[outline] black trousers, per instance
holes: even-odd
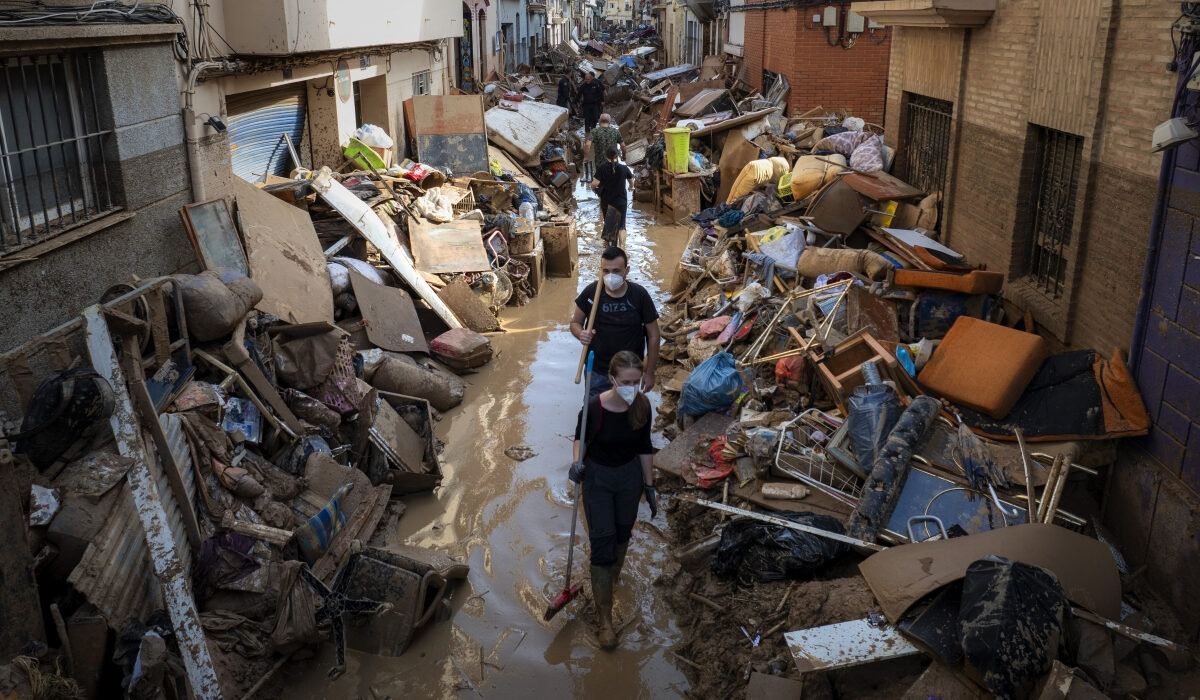
[[[603,223],[602,236],[604,240],[613,242],[617,241],[619,231],[626,228],[626,216],[628,204],[627,200],[623,197],[619,200],[609,201],[603,198],[600,199],[600,210]],[[614,210],[619,213],[619,217],[616,217],[616,228],[611,228],[609,220],[609,210]]]
[[[591,105],[585,104],[582,106],[585,125],[585,137],[591,134],[592,130],[596,127],[599,117],[602,112],[602,105]],[[602,160],[598,162],[604,162]]]
[[[582,485],[582,500],[588,525],[591,554],[591,564],[597,566],[609,566],[615,563],[617,546],[629,542],[642,494],[642,475],[639,457],[624,465],[612,468],[588,461]]]

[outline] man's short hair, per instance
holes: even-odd
[[[623,249],[618,246],[608,246],[603,252],[601,256],[602,260],[613,261],[617,260],[619,258],[623,259],[624,263],[628,266],[628,255]]]
[[[610,160],[614,160],[618,157],[620,152],[619,147],[615,144],[610,144],[606,150],[606,157]]]
[[[611,115],[607,113],[602,113],[598,119],[598,123],[602,125],[611,124],[612,120]]]

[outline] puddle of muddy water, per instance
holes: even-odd
[[[581,514],[572,579],[584,582],[584,591],[548,624],[541,619],[549,601],[562,589],[569,537],[572,493],[566,475],[574,423],[583,391],[572,381],[581,348],[567,329],[574,297],[595,275],[601,245],[596,195],[579,186],[580,276],[551,280],[528,306],[505,308],[501,321],[510,332],[492,336],[496,357],[478,373],[466,377],[470,384],[464,404],[447,414],[435,430],[447,446],[442,458],[445,484],[434,493],[405,498],[408,510],[388,539],[442,549],[464,557],[471,566],[470,579],[453,594],[453,618],[422,630],[403,657],[387,658],[348,651],[346,675],[331,684],[324,676],[334,657],[330,645],[288,676],[284,698],[476,697],[505,698],[556,697],[668,698],[682,696],[689,684],[667,652],[679,635],[674,618],[651,584],[666,566],[668,554],[662,534],[642,524],[635,527],[628,563],[617,591],[614,618],[624,629],[617,651],[600,652],[592,634],[585,533]],[[632,267],[630,279],[646,287],[660,304],[668,295],[665,289],[689,231],[655,215],[649,205],[636,204],[629,211],[627,242]],[[519,462],[504,454],[512,446],[527,446],[536,455]],[[654,525],[667,529],[662,514]],[[643,503],[640,518],[650,517]]]

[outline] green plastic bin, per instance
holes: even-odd
[[[663,130],[665,138],[665,152],[667,169],[673,173],[688,173],[688,159],[690,144],[690,129],[685,127],[671,127]]]

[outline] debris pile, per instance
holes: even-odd
[[[719,146],[708,147],[709,125],[682,132],[687,154],[717,164],[714,195],[702,189],[704,210],[680,209],[695,224],[660,319],[663,338],[657,380],[663,394],[656,425],[672,442],[654,456],[657,469],[678,479],[669,513],[678,545],[676,564],[659,580],[684,618],[685,638],[674,650],[700,696],[751,696],[751,689],[803,684],[804,693],[911,695],[1027,697],[1072,682],[1118,698],[1162,677],[1161,667],[1184,670],[1190,657],[1181,646],[1141,631],[1165,624],[1098,523],[1099,498],[1119,438],[1146,434],[1150,421],[1118,350],[1054,352],[1026,315],[1001,297],[1005,276],[975,266],[938,240],[939,193],[923,191],[888,173],[893,156],[875,127],[841,111],[818,108],[786,119],[778,106],[765,113],[726,131]],[[879,673],[838,674],[838,669],[890,660]],[[666,129],[667,162],[676,132]]]
[[[34,598],[63,623],[56,633],[20,632],[30,651],[5,677],[77,679],[86,697],[116,695],[116,680],[136,695],[180,694],[187,684],[196,695],[236,697],[258,693],[286,661],[305,657],[324,639],[337,649],[331,678],[343,671],[345,647],[382,655],[401,655],[419,629],[447,616],[454,581],[465,578],[468,567],[439,553],[384,542],[405,510],[402,495],[432,490],[443,481],[434,424],[467,395],[466,375],[492,359],[489,331],[500,331],[500,310],[538,294],[547,274],[571,275],[577,257],[573,223],[539,184],[497,147],[467,138],[465,149],[446,148],[445,129],[425,129],[426,105],[413,109],[419,152],[439,166],[409,160],[390,167],[370,145],[351,145],[341,171],[295,172],[295,179],[271,177],[260,187],[237,179],[232,206],[223,200],[188,205],[180,213],[202,271],[120,284],[74,321],[1,356],[0,469],[26,512],[31,551],[14,546]],[[481,172],[453,178],[448,152],[482,161]],[[483,113],[479,96],[456,96],[472,102],[483,135]]]

